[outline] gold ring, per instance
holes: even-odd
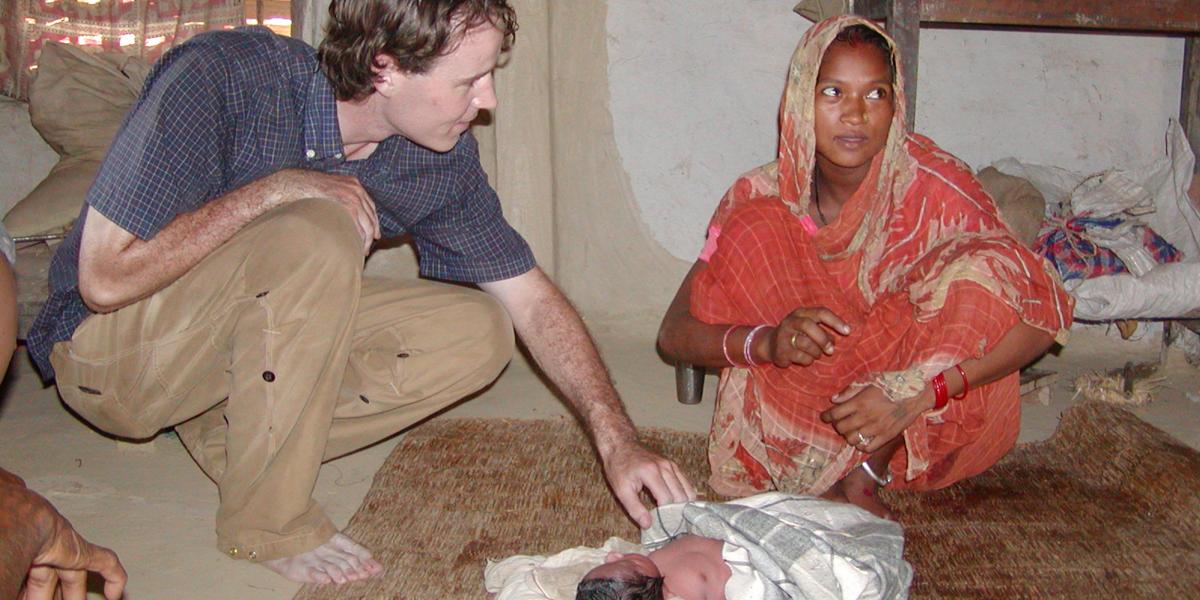
[[[797,348],[796,341],[796,340],[799,333],[798,331],[792,334],[790,338],[790,344],[793,348]]]

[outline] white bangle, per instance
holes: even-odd
[[[748,366],[754,366],[758,364],[753,358],[751,353],[753,341],[756,334],[762,330],[771,326],[764,324],[756,326],[752,329],[745,339],[743,349],[743,356]]]
[[[891,483],[893,479],[893,476],[889,469],[886,477],[879,477],[872,469],[867,461],[860,464],[862,468],[871,479],[877,483],[880,487],[884,487]]]

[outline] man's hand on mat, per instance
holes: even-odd
[[[849,388],[833,398],[835,406],[821,414],[822,421],[833,424],[834,428],[846,439],[847,443],[865,453],[873,452],[897,436],[927,408],[923,396],[919,395],[893,403],[877,386],[869,385],[864,387]]]
[[[794,364],[806,366],[825,356],[834,354],[835,335],[844,336],[850,334],[850,326],[830,310],[823,307],[801,307],[789,314],[766,336],[762,336],[762,342],[756,341],[755,353],[760,360],[768,361],[783,369]]]
[[[264,561],[264,565],[290,580],[302,583],[327,584],[332,583],[341,584],[378,576],[383,570],[382,565],[374,560],[370,552],[343,534],[337,532],[331,539],[314,549],[298,555],[279,559]]]
[[[639,500],[639,492],[645,488],[651,494],[658,505],[685,502],[696,498],[695,490],[682,471],[675,463],[649,450],[635,442],[629,442],[603,456],[604,470],[615,495],[632,519],[644,530],[652,524],[652,517],[646,506]]]

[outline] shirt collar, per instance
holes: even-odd
[[[316,68],[311,77],[304,110],[304,154],[307,161],[344,160],[343,148],[337,116],[337,105],[331,85],[320,68]]]

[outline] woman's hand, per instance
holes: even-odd
[[[850,334],[850,327],[841,318],[825,307],[803,307],[795,310],[786,317],[767,335],[762,337],[765,343],[758,343],[762,348],[756,350],[760,359],[768,361],[781,368],[785,368],[795,364],[808,366],[818,359],[833,354],[835,337],[830,332],[843,336]]]
[[[926,390],[916,396],[894,403],[875,385],[849,388],[833,398],[835,406],[821,414],[822,421],[833,424],[834,428],[845,438],[848,444],[869,455],[900,434],[920,415],[933,406],[932,399]]]

